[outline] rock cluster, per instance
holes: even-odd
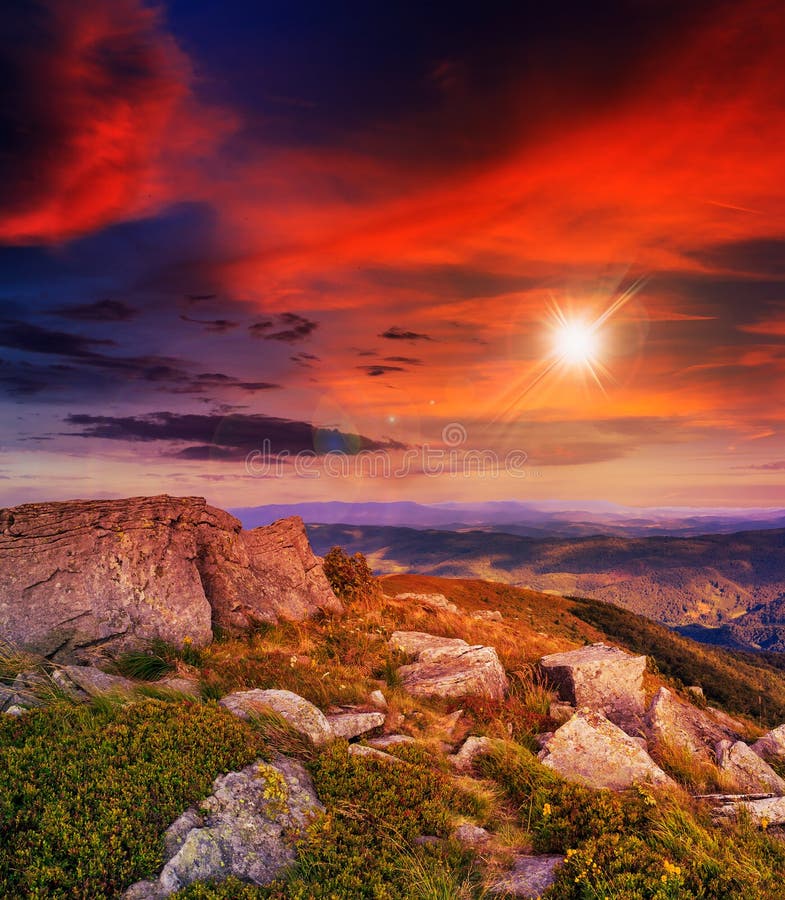
[[[158,497],[34,504],[0,510],[0,638],[58,661],[84,661],[107,650],[120,651],[159,638],[179,646],[190,639],[196,646],[210,643],[213,625],[226,630],[243,629],[256,622],[282,618],[301,619],[321,609],[339,611],[341,607],[309,545],[302,521],[295,517],[244,533],[239,520],[197,498]]]

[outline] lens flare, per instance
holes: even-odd
[[[555,299],[551,305],[549,326],[552,332],[552,351],[535,365],[528,375],[528,384],[519,384],[508,390],[502,410],[493,417],[493,421],[514,417],[519,413],[523,400],[542,382],[570,369],[577,370],[589,375],[598,388],[605,394],[604,381],[612,380],[611,374],[600,360],[602,331],[611,318],[624,307],[639,291],[647,279],[643,276],[617,295],[596,319],[569,318]]]

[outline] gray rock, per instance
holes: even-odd
[[[499,622],[503,621],[503,614],[497,610],[480,610],[472,613],[471,617],[474,619]]]
[[[335,737],[344,738],[348,740],[368,733],[384,725],[385,719],[384,713],[378,712],[348,712],[338,714],[328,715],[326,719]]]
[[[589,709],[581,709],[566,723],[556,730],[541,750],[539,756],[543,764],[557,772],[565,779],[599,789],[625,790],[638,783],[673,784],[672,780],[655,763],[639,743],[602,715]]]
[[[758,755],[746,744],[740,741],[733,743],[727,739],[718,743],[716,749],[718,767],[732,782],[738,791],[751,793],[760,792],[771,792],[781,796],[785,794],[785,781]]]
[[[4,714],[16,717],[21,716],[27,710],[21,706],[15,704],[8,707],[4,710]]]
[[[33,671],[19,673],[15,678],[10,689],[15,692],[15,704],[24,708],[31,708],[43,706],[45,702],[44,698],[52,693],[54,686],[51,680],[40,672]]]
[[[564,857],[559,855],[552,855],[536,856],[522,855],[517,857],[511,870],[500,880],[490,887],[490,894],[499,894],[529,900],[540,897],[546,890],[554,884],[558,870],[564,861]]]
[[[477,850],[486,849],[493,839],[492,835],[485,829],[470,823],[463,823],[455,828],[452,833],[452,838],[462,845]]]
[[[469,774],[473,769],[475,759],[481,754],[490,752],[493,747],[493,742],[487,737],[470,736],[465,741],[458,752],[448,757],[449,760],[455,770],[462,774]]]
[[[386,753],[373,747],[360,744],[350,744],[348,748],[349,755],[363,758],[372,759],[388,763],[402,764],[404,761],[391,754]]]
[[[16,704],[17,698],[16,691],[9,687],[1,683],[0,684],[0,711],[4,711],[8,707]]]
[[[140,882],[125,892],[125,900],[160,900],[196,881],[207,880],[222,881],[231,876],[256,885],[269,884],[278,874],[295,860],[295,840],[323,809],[316,797],[310,778],[299,763],[278,755],[272,763],[258,762],[240,771],[221,776],[214,781],[212,795],[200,805],[199,810],[190,809],[169,828],[166,839],[167,861],[156,881]]]
[[[707,710],[702,710],[681,700],[665,687],[661,687],[653,699],[646,716],[645,723],[651,741],[662,748],[671,748],[679,751],[704,763],[713,764],[715,759],[714,750],[718,742],[725,740],[737,740],[738,736],[722,724]]]
[[[471,646],[462,640],[443,638],[419,632],[394,632],[391,638],[391,646],[414,656],[416,662],[399,668],[398,673],[406,690],[415,696],[432,697],[460,697],[476,695],[500,700],[505,696],[508,684],[505,673],[494,648],[485,646]]]
[[[442,594],[431,594],[407,592],[405,593],[400,593],[395,596],[395,600],[410,600],[428,609],[446,611],[455,614],[460,613],[460,609]]]
[[[758,755],[766,760],[780,760],[785,759],[785,725],[781,725],[766,733],[752,745],[752,750]]]
[[[772,797],[757,799],[731,801],[715,808],[711,813],[717,818],[734,819],[738,817],[740,810],[744,810],[754,824],[761,825],[764,821],[769,825],[781,826],[785,824],[785,797]]]
[[[189,638],[197,647],[211,642],[213,622],[228,631],[279,618],[300,619],[320,609],[337,610],[341,607],[309,546],[302,521],[296,517],[245,533],[235,517],[207,505],[203,498],[157,497],[33,504],[0,510],[0,637],[14,645],[30,649],[58,662],[89,661],[110,649],[113,653],[140,646],[156,638],[181,646]]]
[[[643,656],[633,656],[621,650],[599,643],[571,651],[549,655],[540,659],[540,666],[558,688],[560,698],[576,707],[588,708],[601,713],[613,722],[624,728],[635,728],[642,720],[644,709],[643,675],[647,659]]]
[[[387,701],[381,690],[373,690],[369,696],[370,702],[375,706],[380,709],[386,710],[388,707]]]
[[[332,740],[334,736],[327,718],[316,706],[295,693],[284,690],[254,690],[233,693],[222,698],[218,703],[239,718],[246,720],[266,710],[271,710],[282,718],[297,732],[308,739],[316,746],[320,746]]]
[[[417,743],[415,739],[409,735],[395,734],[391,734],[373,738],[367,739],[366,743],[371,747],[380,750],[384,750],[389,747],[404,744],[412,744]]]
[[[53,670],[51,677],[53,682],[68,695],[78,700],[82,700],[102,694],[127,694],[133,691],[136,687],[135,683],[126,678],[109,674],[93,666],[76,666],[66,665]]]

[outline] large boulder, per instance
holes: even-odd
[[[394,632],[390,642],[392,647],[414,657],[414,662],[399,668],[398,673],[405,689],[413,695],[427,697],[460,697],[477,695],[501,700],[505,695],[508,687],[506,675],[494,648],[480,645],[471,646],[463,640],[439,637],[419,632]]]
[[[761,792],[770,792],[781,796],[785,794],[785,781],[759,756],[746,744],[740,741],[733,743],[728,740],[718,742],[716,750],[718,768],[732,783],[737,791],[750,793]]]
[[[296,732],[309,740],[316,746],[322,745],[335,738],[332,729],[325,715],[314,705],[296,693],[286,690],[269,690],[256,689],[229,694],[220,700],[219,704],[236,716],[246,721],[268,710],[281,717]]]
[[[638,741],[628,735],[600,713],[583,708],[547,738],[539,756],[543,764],[569,780],[599,789],[625,790],[638,783],[673,784],[672,780],[654,762]]]
[[[650,740],[664,750],[674,750],[705,764],[713,764],[715,760],[715,748],[719,742],[727,740],[735,742],[740,736],[718,721],[710,712],[702,710],[680,699],[665,687],[661,687],[655,695],[646,714],[646,725]]]
[[[576,707],[588,708],[601,713],[613,722],[625,728],[635,727],[642,721],[645,701],[643,686],[643,676],[646,666],[646,658],[642,656],[633,656],[622,650],[599,643],[575,650],[548,655],[540,659],[540,666],[557,687],[561,698]]]
[[[62,662],[88,660],[106,651],[118,652],[158,638],[179,646],[188,640],[199,647],[211,641],[213,624],[229,631],[280,618],[300,619],[320,609],[339,610],[340,605],[307,541],[302,520],[288,519],[245,533],[239,521],[224,511],[208,506],[203,498],[158,497],[34,504],[0,510],[0,638]]]
[[[213,794],[196,809],[189,809],[168,830],[165,836],[166,862],[156,881],[138,882],[125,892],[125,900],[160,900],[197,881],[222,881],[231,876],[255,885],[266,885],[295,860],[295,841],[323,810],[316,796],[309,776],[299,763],[279,755],[270,763],[260,761],[242,770],[218,777],[213,784]]]

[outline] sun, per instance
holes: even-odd
[[[554,344],[554,354],[560,361],[573,366],[590,366],[596,359],[599,349],[599,337],[593,325],[578,320],[561,322],[555,331]]]

